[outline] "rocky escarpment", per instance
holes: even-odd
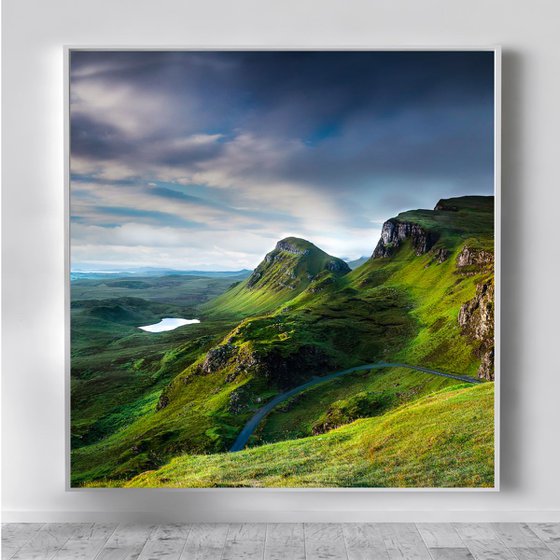
[[[416,223],[408,222],[403,222],[395,218],[385,221],[382,227],[381,237],[372,255],[373,258],[382,258],[392,256],[405,239],[410,239],[411,243],[416,255],[419,256],[428,252],[437,240],[437,234],[426,230]]]
[[[310,253],[310,248],[308,247],[305,248],[299,247],[293,242],[288,239],[284,239],[277,242],[275,250],[278,251],[284,251],[296,255],[305,255]],[[267,257],[271,255],[270,253]]]
[[[477,269],[492,266],[494,262],[494,254],[489,251],[481,249],[469,247],[468,245],[465,245],[457,257],[456,262],[456,266],[460,272],[465,272],[468,266]]]
[[[458,317],[458,322],[462,329],[462,333],[478,344],[476,354],[481,358],[481,362],[478,372],[478,377],[489,380],[494,380],[494,285],[493,280],[488,280],[477,285],[476,294],[474,298],[462,305]]]

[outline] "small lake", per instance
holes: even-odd
[[[161,332],[173,330],[184,325],[200,323],[200,320],[196,319],[170,318],[163,318],[161,321],[155,324],[137,327],[142,330],[148,332]]]

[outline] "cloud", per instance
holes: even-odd
[[[168,232],[163,237],[171,248],[180,231],[186,255],[196,241],[201,262],[228,245],[226,254],[255,264],[272,241],[287,233],[305,237],[340,255],[353,257],[371,253],[381,222],[400,211],[416,207],[432,207],[439,198],[464,194],[491,194],[493,189],[493,68],[492,53],[387,52],[77,52],[71,58],[71,152],[73,221],[81,227],[98,227],[93,230],[75,229],[72,243],[80,247],[79,260],[104,251],[113,258],[132,258],[128,250],[113,250],[110,241],[96,243],[91,231],[119,230],[114,243],[127,232],[150,228],[158,254],[151,252],[148,235],[142,255],[163,259],[157,230]],[[252,239],[250,248],[236,250],[228,244],[232,238],[241,248],[246,237]]]

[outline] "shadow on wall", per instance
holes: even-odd
[[[522,366],[525,361],[523,357],[524,344],[522,340],[520,309],[524,307],[519,299],[531,291],[522,287],[523,282],[529,282],[521,273],[522,262],[518,249],[522,244],[522,231],[520,227],[526,194],[524,187],[522,143],[524,121],[523,106],[524,62],[521,53],[504,50],[502,56],[502,141],[501,246],[501,302],[500,343],[501,365],[500,401],[501,415],[500,420],[501,490],[511,490],[520,486],[524,465],[518,436],[525,421],[522,415],[523,409],[520,404],[522,376],[527,373]]]

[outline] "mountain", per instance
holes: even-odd
[[[237,314],[242,315],[262,313],[273,309],[297,296],[311,285],[337,278],[349,273],[351,269],[346,262],[328,254],[310,242],[296,237],[289,237],[279,241],[273,250],[267,254],[263,260],[246,280],[232,286],[230,290],[202,308],[210,314]]]
[[[401,213],[397,217],[387,220],[382,227],[381,237],[373,253],[374,258],[392,256],[404,241],[408,240],[417,256],[424,254],[433,249],[439,259],[445,259],[451,250],[466,236],[485,240],[488,248],[493,248],[493,236],[487,237],[492,232],[494,223],[494,197],[476,196],[467,196],[450,199],[443,199],[438,202],[433,210],[414,210]]]
[[[493,477],[494,229],[494,197],[463,197],[438,201],[433,210],[410,210],[387,220],[371,258],[354,270],[303,239],[282,239],[248,278],[232,286],[227,292],[198,307],[203,322],[190,333],[174,335],[188,346],[162,346],[165,355],[151,366],[164,368],[166,386],[146,387],[145,399],[116,405],[96,424],[79,426],[92,443],[72,450],[73,484],[127,485],[138,474],[131,484],[177,485],[314,486],[492,486]],[[248,442],[251,449],[235,454],[226,453],[245,424],[266,401],[317,376],[380,361],[414,365],[489,381],[478,385],[395,367],[356,373],[309,389],[271,411]],[[97,354],[83,364],[84,379],[103,364],[114,377],[115,366],[146,368],[139,353],[116,361]],[[121,338],[111,343],[121,353],[134,339]],[[103,428],[106,437],[94,439],[88,432]],[[109,432],[117,418],[120,428]]]
[[[363,256],[359,258],[351,261],[346,261],[351,270],[353,270],[357,268],[363,264],[367,261],[369,257]]]
[[[494,378],[494,196],[467,196],[440,200],[432,210],[415,210],[404,212],[384,222],[380,239],[369,262],[353,272],[364,282],[371,282],[372,276],[383,275],[385,285],[403,287],[416,301],[413,312],[421,331],[402,356],[422,364],[429,361],[435,367],[455,365],[456,371],[476,367],[477,376],[489,380]]]

